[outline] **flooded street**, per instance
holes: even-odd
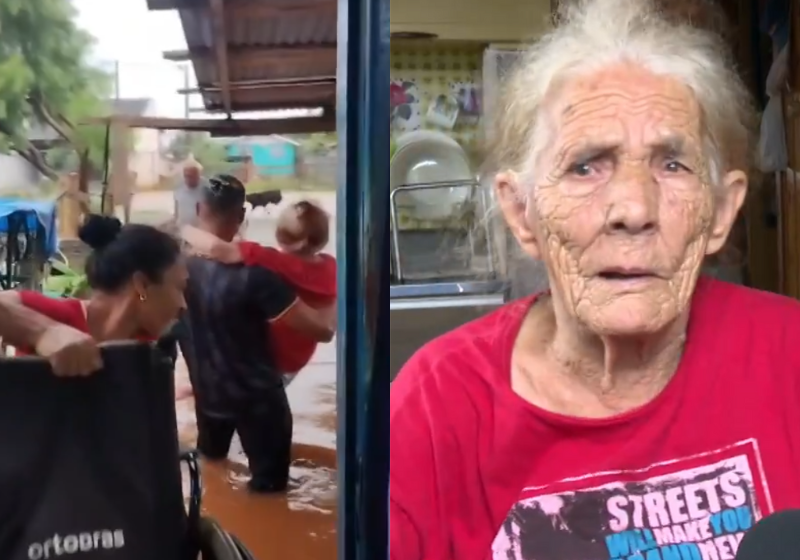
[[[320,346],[310,365],[299,374],[287,390],[294,417],[294,440],[290,490],[286,495],[262,496],[251,494],[246,487],[248,476],[246,460],[235,437],[227,463],[203,463],[202,468],[204,494],[203,507],[205,513],[217,519],[226,529],[240,538],[258,560],[334,560],[336,556],[336,506],[337,500],[335,443],[336,419],[335,342]],[[132,221],[159,223],[171,208],[172,200],[170,193],[140,193],[134,197]],[[264,244],[273,244],[275,219],[278,211],[274,206],[268,211],[249,215],[245,238]],[[193,399],[189,398],[176,403],[181,446],[194,447],[197,435]],[[309,198],[321,202],[333,216],[336,197],[330,193],[310,193]],[[180,359],[176,371],[176,386],[181,387],[189,384],[185,363]],[[335,253],[334,227],[328,251]]]
[[[313,362],[289,388],[288,392],[294,415],[294,440],[291,490],[286,495],[262,496],[251,494],[246,487],[247,478],[246,461],[236,438],[227,464],[204,463],[202,467],[204,493],[203,502],[205,513],[219,520],[224,527],[241,538],[258,560],[334,560],[336,555],[335,395],[334,346],[327,345],[319,350]],[[182,446],[193,447],[196,441],[196,430],[193,399],[187,399],[176,404]],[[177,372],[177,383],[189,383],[185,367],[182,363]]]

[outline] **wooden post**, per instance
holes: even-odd
[[[80,199],[79,184],[79,175],[76,173],[72,173],[62,176],[59,180],[59,184],[61,188],[61,194],[58,200],[58,226],[60,239],[76,239],[82,216]]]
[[[110,134],[110,158],[111,172],[109,178],[109,186],[107,192],[107,196],[104,206],[106,215],[115,215],[115,206],[119,204],[128,207],[131,195],[129,163],[130,153],[130,127],[123,122],[112,119]]]
[[[243,182],[246,184],[256,179],[258,175],[256,167],[253,160],[252,156],[247,156],[244,163],[245,169],[245,178]]]

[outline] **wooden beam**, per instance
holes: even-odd
[[[202,9],[207,8],[207,0],[147,0],[147,6],[149,11],[159,11],[181,9]]]
[[[237,92],[244,91],[262,91],[269,90],[280,91],[283,95],[291,97],[298,96],[302,96],[311,90],[320,91],[331,90],[334,94],[336,85],[335,79],[319,79],[321,80],[299,81],[282,82],[284,81],[257,80],[242,82],[233,82],[228,85],[228,90]],[[209,84],[199,84],[194,88],[183,88],[176,91],[181,95],[192,94],[219,94],[223,92],[223,86],[219,83],[213,83]]]
[[[336,86],[332,83],[325,83],[318,86],[299,85],[286,87],[264,87],[245,89],[237,89],[232,92],[233,100],[232,109],[236,112],[248,110],[270,110],[308,106],[322,106],[332,104],[336,96]],[[227,110],[221,97],[221,90],[203,91],[204,105],[208,107],[220,105]]]
[[[222,100],[227,114],[230,118],[232,111],[232,107],[230,91],[230,84],[227,45],[228,45],[225,21],[225,13],[223,5],[223,0],[210,0],[210,6],[209,15],[210,15],[217,71],[220,82]]]
[[[336,132],[336,118],[324,116],[323,117],[307,118],[300,118],[280,120],[273,120],[272,123],[265,121],[262,127],[252,132],[245,133],[240,131],[234,130],[227,131],[223,129],[210,131],[211,137],[233,137],[250,135],[253,136],[267,136],[273,134],[283,135],[294,134],[309,134],[321,132]]]
[[[299,102],[289,105],[286,102],[279,105],[265,105],[261,102],[255,103],[251,102],[239,103],[234,103],[234,113],[251,113],[277,111],[294,111],[298,110],[313,111],[319,111],[322,107],[331,106],[334,101],[332,98],[323,102]],[[224,108],[219,104],[210,104],[201,110],[196,111],[215,115],[224,113]]]
[[[149,128],[163,130],[174,130],[205,131],[217,136],[237,136],[304,133],[309,133],[335,130],[335,111],[326,111],[322,116],[314,117],[298,117],[286,119],[194,119],[136,116],[95,117],[84,120],[82,124],[98,124],[119,123],[132,128]]]
[[[227,13],[235,12],[236,17],[242,16],[264,18],[274,17],[293,12],[331,10],[334,14],[337,7],[336,1],[328,0],[303,0],[279,6],[260,0],[226,0],[225,5]],[[147,0],[148,9],[152,11],[173,10],[191,10],[206,9],[210,7],[209,0]]]
[[[266,104],[262,102],[254,103],[251,102],[247,103],[234,103],[233,109],[235,114],[244,113],[269,112],[302,110],[311,111],[319,111],[325,104],[318,102],[298,102],[291,104],[284,103],[276,104]],[[190,109],[190,113],[198,114],[205,113],[216,115],[225,112],[224,107],[218,103],[216,104],[212,103],[205,107]],[[328,100],[326,104],[330,103]]]
[[[288,47],[255,46],[237,47],[228,47],[227,51],[230,59],[235,59],[237,63],[246,65],[276,62],[286,63],[301,58],[318,58],[322,57],[329,61],[332,68],[336,67],[336,43],[316,46]],[[215,60],[215,53],[213,49],[205,48],[198,48],[189,50],[176,50],[163,52],[163,57],[167,60],[175,62],[200,60],[211,61]]]

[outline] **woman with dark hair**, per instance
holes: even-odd
[[[188,275],[177,240],[157,228],[139,224],[122,225],[117,218],[89,214],[79,232],[79,238],[93,249],[86,266],[87,279],[92,292],[88,300],[50,298],[34,291],[13,291],[0,293],[0,338],[17,349],[18,354],[35,354],[49,359],[57,375],[86,375],[102,367],[97,342],[116,340],[155,340],[172,325],[185,305],[183,293]]]

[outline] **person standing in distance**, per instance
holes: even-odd
[[[191,157],[184,165],[181,178],[175,188],[174,195],[174,220],[178,228],[185,225],[196,225],[197,221],[197,209],[201,199],[201,187],[207,183],[202,174],[202,166]]]

